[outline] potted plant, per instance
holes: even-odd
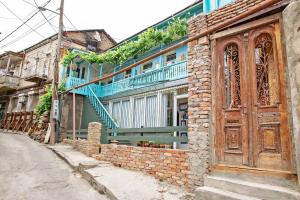
[[[153,141],[149,141],[149,147],[154,147],[154,142]]]
[[[155,144],[154,148],[155,147],[156,148],[160,148],[161,141],[160,143],[160,141],[156,141]]]
[[[145,141],[144,146],[145,147],[149,147],[149,145],[150,145],[148,141]]]

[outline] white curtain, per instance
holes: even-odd
[[[144,118],[145,114],[144,116],[145,110],[145,103],[144,98],[139,98],[134,100],[134,111],[133,113],[134,123],[133,123],[135,128],[141,128],[139,127],[144,126],[145,128],[144,120],[145,122]]]
[[[121,114],[122,118],[120,125],[121,128],[130,128],[130,115],[132,111],[131,112],[130,105],[130,101],[128,100],[124,100],[126,101],[122,101],[122,107],[121,111],[122,110]]]
[[[112,116],[115,121],[116,119],[116,121],[119,125],[122,121],[121,116],[121,102],[115,102],[113,103],[112,112]]]
[[[157,127],[157,120],[158,116],[157,112],[158,108],[157,103],[157,96],[148,96],[146,99],[146,127]]]

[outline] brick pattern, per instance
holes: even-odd
[[[102,126],[102,124],[97,122],[91,122],[93,123],[89,123],[88,130],[88,138],[87,140],[83,140],[79,139],[74,141],[71,139],[65,139],[64,138],[63,143],[66,144],[73,146],[73,148],[83,153],[88,156],[90,156],[94,154],[98,154],[99,153],[100,141]]]
[[[188,76],[189,90],[188,92],[189,96],[188,107],[189,118],[188,127],[189,145],[188,143],[189,151],[189,161],[191,173],[188,177],[191,188],[195,188],[203,185],[203,176],[208,173],[210,155],[209,142],[210,114],[211,116],[211,58],[209,41],[207,37],[203,37],[188,44]],[[189,36],[193,36],[199,32],[199,31],[207,28],[207,20],[205,15],[199,15],[191,20],[189,23]]]
[[[101,153],[93,156],[97,159],[110,162],[117,166],[121,167],[145,172],[159,179],[178,186],[183,186],[187,189],[189,188],[188,181],[189,170],[188,157],[187,151],[179,150],[167,149],[163,149],[143,147],[136,147],[121,145],[105,144],[101,144]]]
[[[100,141],[101,136],[102,124],[97,122],[91,122],[93,123],[89,123],[88,128],[88,141],[87,139],[88,146],[88,150],[87,155],[91,156],[91,155],[99,153],[99,149]]]
[[[69,145],[73,146],[73,148],[77,150],[86,155],[88,155],[88,144],[86,140],[81,140],[81,139],[73,141],[72,139],[63,139],[63,143]]]
[[[208,14],[207,19],[208,26],[210,26],[215,25],[231,18],[246,11],[250,8],[264,1],[265,0],[236,0],[236,1],[230,4],[228,4],[223,7]]]

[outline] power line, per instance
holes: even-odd
[[[28,21],[25,21],[25,23],[24,22],[20,17],[16,14],[7,6],[1,1],[0,2],[11,14],[12,14],[22,22],[23,24],[22,26],[25,24],[25,25],[35,32],[35,33],[44,38],[45,38],[45,37],[33,29],[32,28],[32,27],[27,24],[26,23]]]
[[[13,40],[4,45],[0,47],[0,49],[2,49],[15,43],[21,39],[22,39],[33,32],[32,30],[27,30],[29,31],[25,32]],[[46,24],[46,22],[44,19],[42,20],[33,26],[36,29],[38,29]],[[56,17],[56,15],[51,17],[50,16],[49,14],[50,19],[48,20],[50,21]]]
[[[50,26],[54,32],[55,34],[57,31],[53,26],[49,20],[48,22],[48,20],[41,9],[40,8],[38,4],[37,4],[35,0],[34,1],[34,2],[36,6],[37,7],[44,18]],[[48,1],[50,2],[51,0]],[[44,7],[43,5],[42,7]]]
[[[0,42],[4,41],[6,39],[14,33],[20,28],[24,25],[25,25],[25,23],[29,21],[31,19],[37,14],[40,12],[38,10],[37,12],[33,14],[30,18],[25,21],[14,30],[3,38],[3,39],[0,40]]]
[[[67,20],[72,26],[75,30],[78,30],[76,27],[66,15],[65,13],[64,15]]]

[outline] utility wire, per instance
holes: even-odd
[[[37,7],[44,18],[50,26],[54,32],[55,33],[57,33],[57,31],[51,23],[49,20],[48,22],[48,20],[41,9],[40,8],[39,6],[36,2],[36,0],[34,0],[34,2],[36,6]],[[48,1],[50,2],[51,0]]]
[[[22,26],[24,25],[24,24],[32,30],[37,34],[42,37],[44,38],[46,37],[42,35],[35,30],[30,26],[27,24],[25,23],[29,21],[30,20],[25,21],[25,22],[16,14],[7,6],[1,1],[0,2],[11,14],[12,14],[17,18],[23,23]],[[1,39],[0,43],[2,41]]]
[[[34,31],[28,30],[29,31],[25,32],[13,40],[4,45],[0,47],[0,49],[2,49],[11,45],[15,43],[21,39],[22,39],[32,33]],[[38,29],[46,24],[47,23],[44,19],[42,20],[33,26],[35,28],[33,29]],[[51,17],[50,16],[49,14],[50,19],[48,20],[50,21],[56,17],[56,15]]]
[[[0,42],[4,41],[6,39],[14,33],[24,25],[27,23],[25,22],[27,22],[31,19],[40,12],[38,11],[36,12],[29,18],[20,25],[14,30],[10,33],[0,40]]]
[[[76,27],[66,15],[65,13],[64,16],[67,20],[72,26],[74,29],[74,30],[78,30]]]

